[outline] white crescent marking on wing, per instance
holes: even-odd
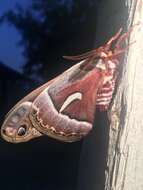
[[[74,101],[77,100],[81,100],[82,98],[82,93],[78,92],[77,92],[73,94],[67,97],[67,98],[62,106],[59,111],[60,113],[70,104]]]

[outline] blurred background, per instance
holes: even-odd
[[[78,55],[94,48],[95,48],[95,41],[97,10],[99,4],[98,0],[14,0],[1,0],[0,3],[0,123],[1,125],[5,115],[14,104],[32,90],[52,78],[64,71],[71,66],[76,63],[62,59],[62,55]],[[6,142],[0,139],[0,189],[29,190],[75,190],[77,186],[78,167],[82,142],[83,141],[70,144],[61,143],[47,137],[43,137],[29,142],[15,145]]]

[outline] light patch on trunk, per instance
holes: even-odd
[[[77,92],[73,94],[67,97],[67,98],[62,106],[59,111],[61,113],[68,105],[69,107],[69,103],[70,105],[73,101],[77,100],[81,100],[82,98],[82,93],[78,92]]]

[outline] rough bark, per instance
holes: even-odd
[[[108,168],[106,171],[106,179],[105,190],[142,190],[143,188],[143,131],[143,93],[143,87],[142,83],[143,77],[143,39],[143,25],[141,24],[135,27],[130,37],[130,42],[136,41],[129,49],[124,62],[122,76],[120,82],[113,105],[111,111],[111,123],[109,137],[109,141],[108,158],[107,162]],[[138,1],[132,1],[132,3],[128,1],[129,17],[128,24],[132,23],[133,25],[143,20],[143,13],[142,0]]]

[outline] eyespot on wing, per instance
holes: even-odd
[[[11,112],[9,112],[9,113],[5,119],[5,120],[1,128],[1,135],[6,141],[14,143],[24,142],[37,137],[42,135],[41,134],[41,133],[35,129],[33,134],[33,128],[34,128],[29,118],[29,114],[32,103],[27,101],[22,103]]]

